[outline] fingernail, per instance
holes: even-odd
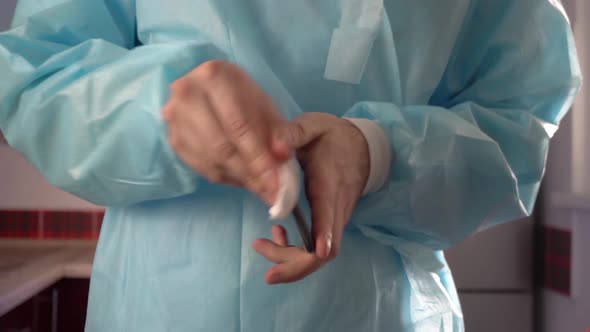
[[[329,257],[331,249],[332,243],[332,235],[330,234],[326,234],[322,240],[322,238],[318,238],[316,244],[316,253],[317,257],[321,259],[325,259]],[[323,245],[322,244],[323,241]],[[323,246],[323,250],[322,249]]]
[[[332,235],[333,234],[329,233],[327,234],[326,235],[326,240],[325,238],[326,244],[326,256],[327,258],[330,254],[332,243]]]

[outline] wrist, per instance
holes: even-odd
[[[383,129],[376,123],[370,120],[353,118],[343,118],[352,124],[362,136],[366,146],[367,164],[367,173],[366,182],[363,191],[363,195],[378,191],[384,186],[389,177],[389,172],[392,160],[392,149],[388,138]]]
[[[370,148],[366,138],[362,131],[351,121],[344,119],[346,124],[349,128],[349,136],[352,141],[349,147],[355,147],[350,150],[355,152],[356,156],[355,169],[357,170],[356,174],[360,178],[358,182],[360,184],[358,189],[360,194],[364,194],[364,192],[369,180],[371,169]]]

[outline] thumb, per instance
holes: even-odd
[[[289,122],[287,122],[281,127],[277,133],[277,140],[282,142],[287,145],[290,149],[298,149],[310,143],[320,136],[323,132],[322,117],[325,115],[321,113],[304,113],[303,115]]]

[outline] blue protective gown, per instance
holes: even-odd
[[[109,206],[101,233],[93,270],[86,329],[92,331],[462,331],[460,308],[450,273],[440,251],[483,228],[530,214],[543,173],[550,136],[570,106],[581,81],[571,30],[558,0],[357,0],[287,1],[265,0],[20,0],[11,30],[0,34],[0,126],[10,144],[25,155],[52,183],[89,201]],[[336,260],[301,282],[267,287],[262,277],[270,264],[251,249],[252,240],[271,234],[265,204],[244,191],[211,184],[181,163],[169,145],[160,112],[168,97],[169,84],[206,60],[223,59],[239,64],[272,96],[285,116],[291,119],[306,111],[321,111],[349,117],[374,119],[389,135],[396,156],[387,185],[362,199],[344,233],[342,251]],[[286,220],[289,231],[294,234],[293,223]]]

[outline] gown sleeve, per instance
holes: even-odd
[[[147,200],[175,197],[195,191],[201,177],[181,162],[167,143],[166,127],[159,113],[167,98],[169,84],[201,63],[211,58],[224,59],[227,55],[207,41],[196,37],[192,40],[138,45],[136,34],[135,2],[130,0],[22,0],[18,3],[11,30],[0,34],[0,128],[4,133],[9,144],[24,155],[52,184],[94,203],[107,206],[131,204]]]
[[[367,101],[356,104],[345,113],[346,117],[372,120],[379,124],[386,134],[395,153],[388,181],[380,190],[363,198],[356,209],[352,224],[368,235],[382,242],[403,241],[437,250],[446,248],[466,238],[477,230],[529,215],[532,211],[544,171],[549,141],[559,122],[571,105],[581,83],[581,77],[572,35],[567,18],[557,2],[545,0],[476,2],[465,21],[443,78],[428,105],[400,105]]]

